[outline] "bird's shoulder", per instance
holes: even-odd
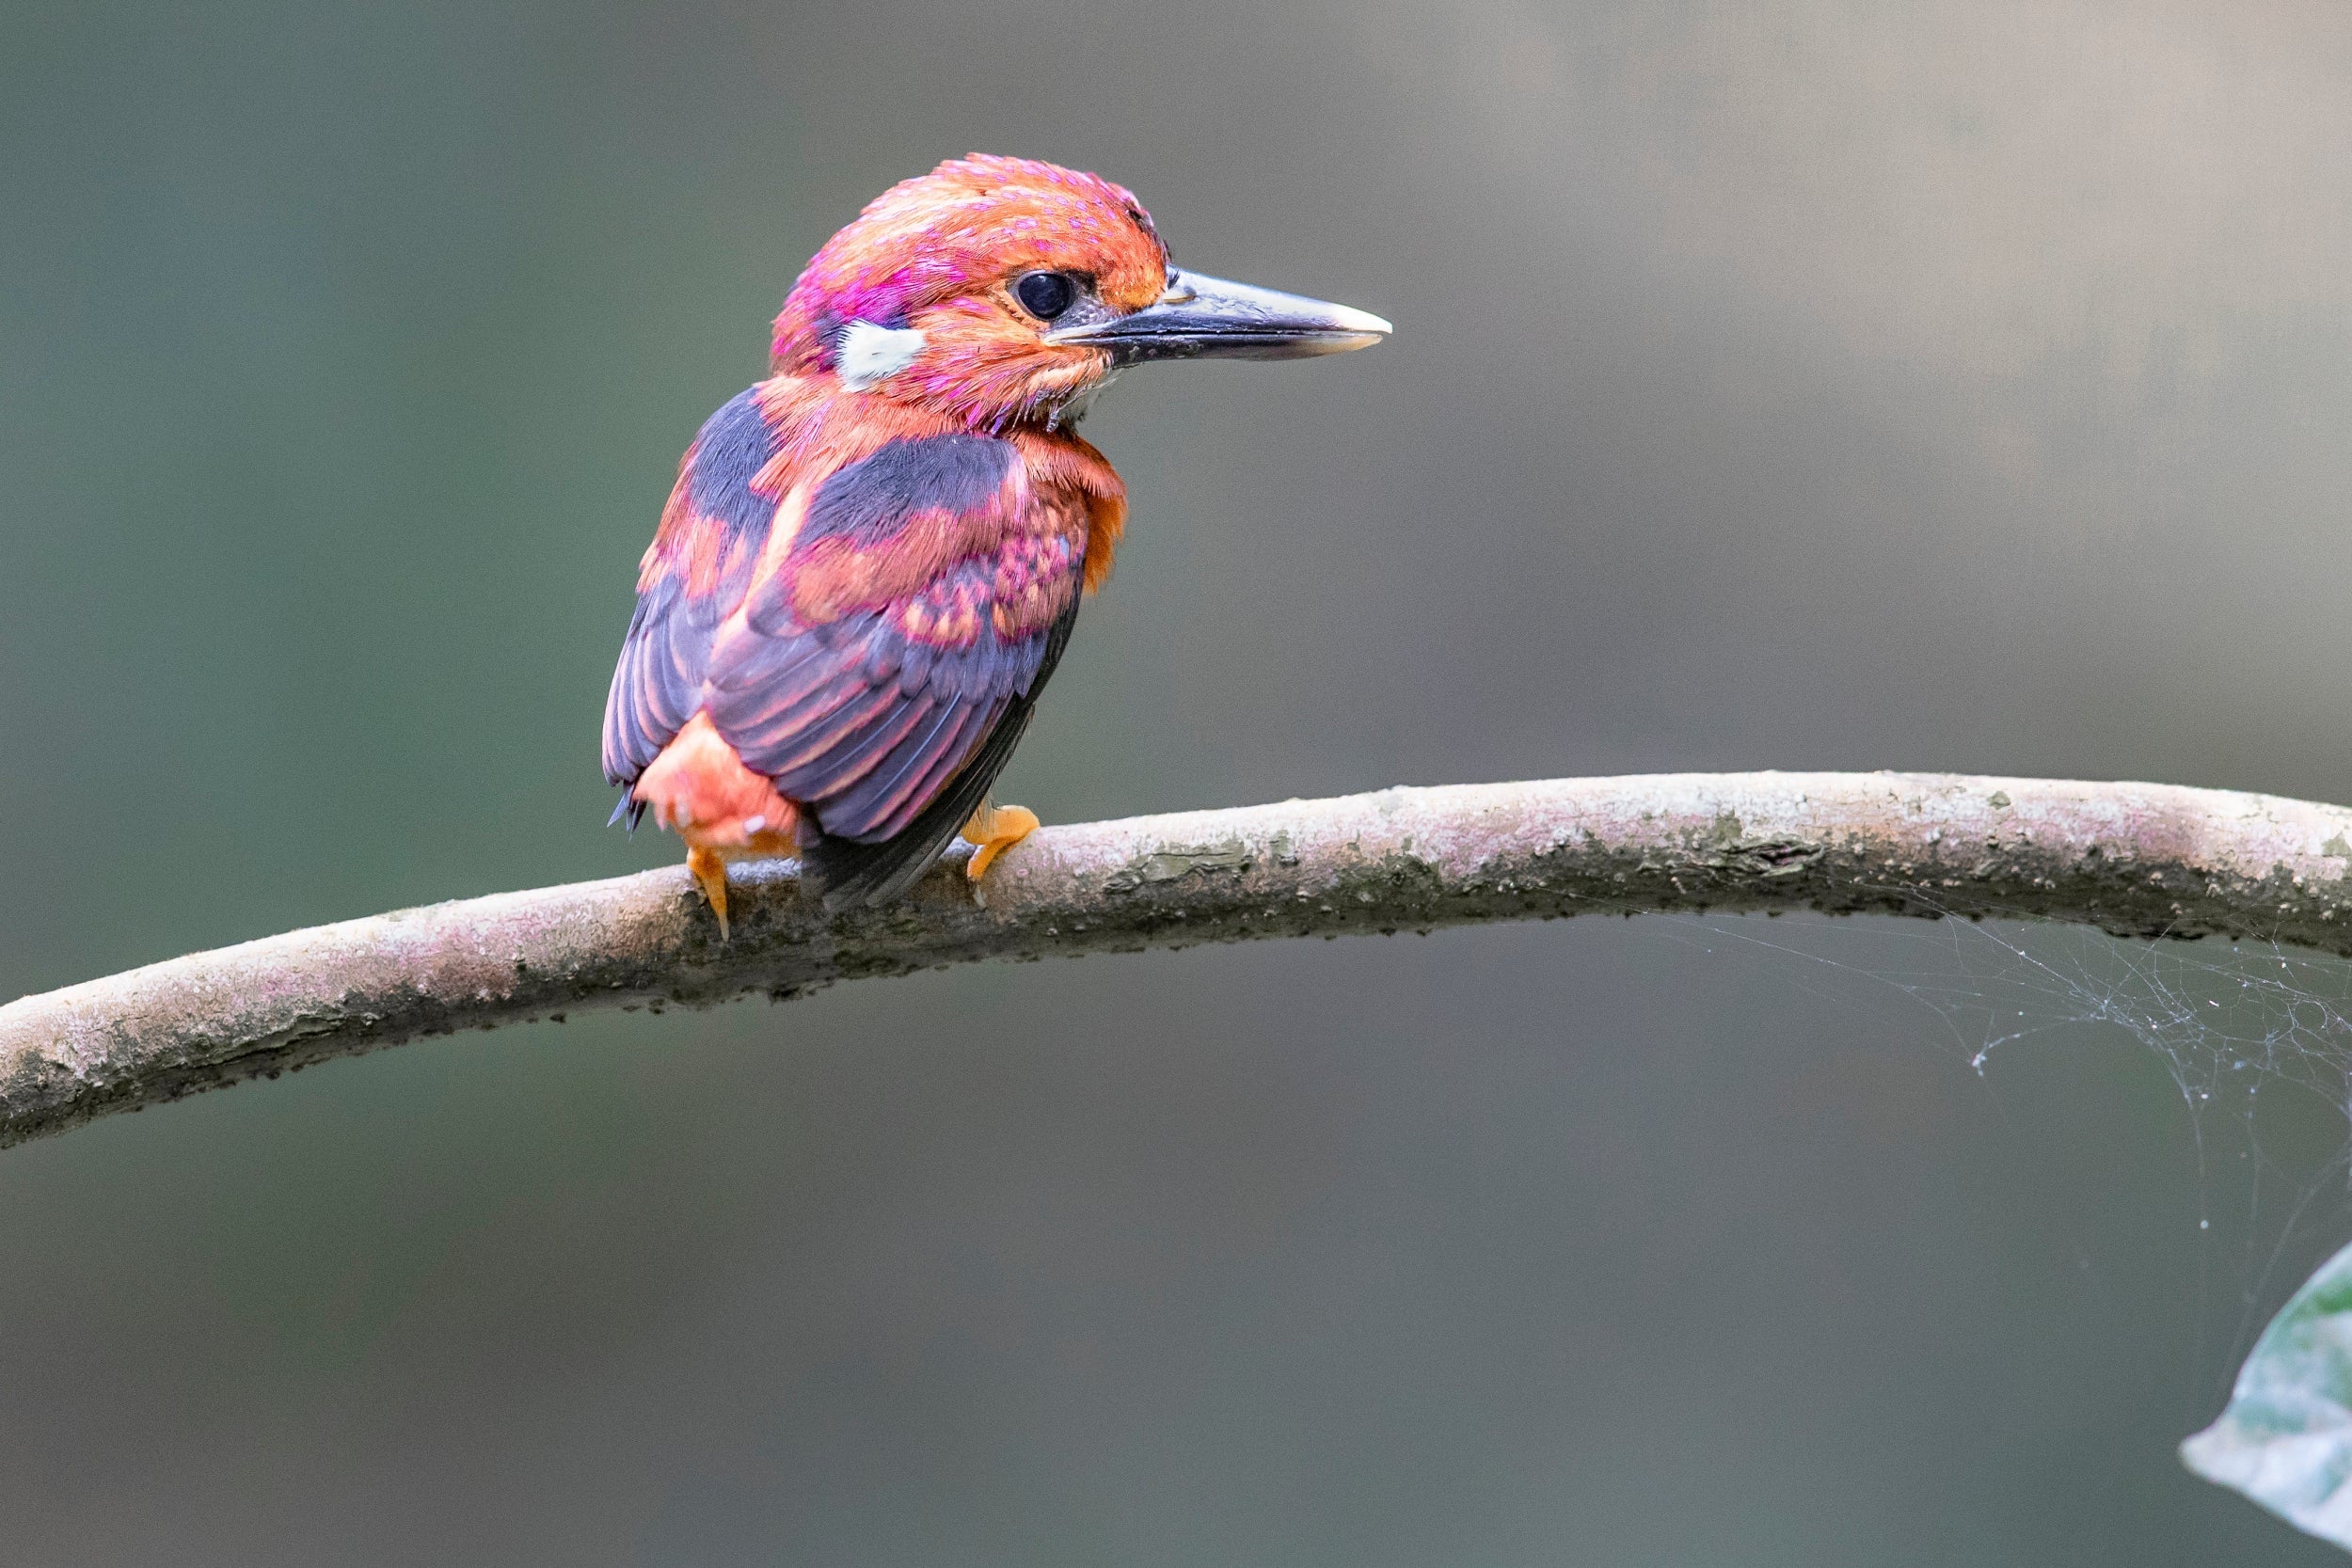
[[[685,453],[654,539],[640,564],[640,593],[667,578],[682,578],[696,595],[716,591],[731,578],[739,603],[749,567],[768,576],[794,547],[849,532],[871,541],[930,513],[992,510],[1007,514],[1084,512],[1088,525],[1089,588],[1098,585],[1124,521],[1124,485],[1099,451],[1069,430],[975,430],[948,415],[876,394],[845,391],[828,379],[787,374],[758,383],[731,399],[706,420]]]

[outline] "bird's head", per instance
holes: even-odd
[[[1103,179],[1045,163],[974,154],[892,187],[828,242],[804,269],[774,324],[773,358],[779,373],[833,375],[846,388],[928,406],[982,427],[1063,420],[1120,367],[1145,360],[1187,357],[1285,358],[1341,352],[1377,342],[1391,324],[1359,310],[1177,270],[1149,215],[1130,192]]]

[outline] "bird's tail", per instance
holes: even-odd
[[[823,833],[813,816],[805,817],[801,860],[803,883],[819,895],[828,912],[885,903],[917,880],[982,803],[1029,722],[1035,707],[1028,699],[1016,699],[962,770],[903,831],[885,840],[868,844]]]

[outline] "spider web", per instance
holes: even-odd
[[[1899,1036],[1925,1028],[1957,1064],[1990,1083],[2020,1052],[2122,1041],[2151,1054],[2177,1090],[2196,1162],[2201,1322],[2234,1317],[2224,1345],[2201,1342],[2193,1355],[2208,1386],[2201,1421],[2228,1386],[2259,1331],[2317,1261],[2352,1236],[2352,962],[2263,941],[2117,939],[2087,927],[2024,919],[1673,915],[1666,924],[1708,951],[1745,950],[1766,958],[1800,990],[1834,1006],[1866,1008]]]

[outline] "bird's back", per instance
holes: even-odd
[[[659,532],[641,567],[638,608],[611,689],[604,732],[606,774],[696,847],[719,854],[787,852],[795,841],[833,903],[884,899],[914,878],[987,797],[1067,639],[1082,591],[1105,575],[1123,515],[1123,489],[1101,455],[1067,431],[983,434],[902,404],[787,375],[755,386],[713,414],[687,453]]]

